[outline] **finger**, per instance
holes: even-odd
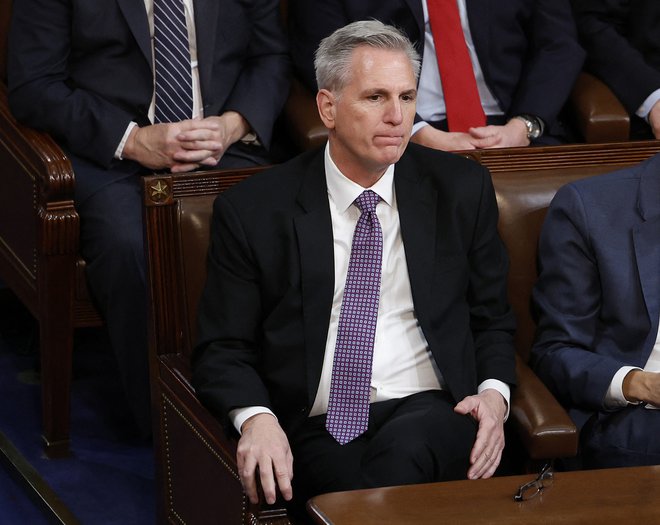
[[[468,478],[471,479],[487,478],[492,476],[495,472],[501,460],[502,450],[500,449],[490,453],[486,452],[480,456],[479,460],[468,470]]]
[[[259,474],[262,490],[267,503],[270,504],[274,504],[276,500],[276,490],[275,479],[273,471],[275,467],[270,457],[266,456],[263,460],[259,462]]]
[[[192,163],[197,164],[206,159],[213,156],[214,152],[210,150],[181,150],[176,152],[171,156],[176,161],[180,163]]]
[[[218,151],[222,151],[224,147],[223,142],[216,140],[192,140],[188,141],[179,141],[179,146],[185,150],[195,150]]]
[[[461,400],[454,408],[454,412],[461,414],[466,415],[470,413],[478,407],[478,403],[474,396],[469,396]]]
[[[243,463],[243,467],[239,469],[239,477],[242,484],[243,488],[251,503],[256,504],[259,500],[258,496],[255,472],[256,468],[256,461],[250,458]],[[239,466],[241,462],[239,457]]]
[[[275,467],[275,474],[277,482],[277,485],[284,499],[288,501],[292,499],[293,494],[292,493],[291,476],[288,469],[285,465],[283,469]]]
[[[181,173],[193,171],[200,166],[196,163],[178,163],[173,165],[170,169],[171,173]]]

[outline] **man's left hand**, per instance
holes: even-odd
[[[504,420],[507,408],[504,398],[496,389],[486,389],[477,395],[465,397],[454,409],[457,413],[472,416],[478,423],[478,429],[475,442],[470,455],[471,466],[467,473],[469,479],[488,478],[494,474],[500,462],[505,443],[504,434]]]
[[[489,139],[489,145],[485,149],[495,148],[516,147],[522,147],[527,146],[531,143],[527,137],[527,127],[521,120],[513,118],[506,125],[489,125],[480,127],[470,128],[469,133],[473,138],[482,140]]]
[[[202,166],[215,166],[220,160],[228,148],[247,134],[249,130],[248,122],[238,113],[231,110],[219,116],[213,116],[202,119],[196,129],[184,131],[177,136],[182,149],[174,155],[174,159],[185,166],[197,158],[197,151],[207,151],[211,154],[203,160],[196,162]],[[175,167],[172,172],[178,171]]]

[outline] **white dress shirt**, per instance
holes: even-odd
[[[417,106],[417,113],[425,122],[417,122],[413,128],[413,134],[426,125],[428,125],[426,121],[439,121],[446,118],[446,112],[441,80],[435,50],[435,45],[430,25],[427,4],[427,0],[422,0],[425,26],[423,59],[418,87]],[[502,115],[504,114],[497,101],[486,84],[475,49],[469,25],[465,0],[457,0],[459,14],[467,46],[472,63],[478,90],[484,111],[487,116]]]
[[[383,243],[381,288],[372,367],[371,390],[371,402],[400,398],[427,390],[442,390],[446,385],[428,348],[428,344],[416,318],[401,233],[393,179],[395,166],[391,165],[371,189],[381,197],[376,210],[383,234]],[[331,160],[328,144],[325,153],[325,167],[333,234],[334,260],[334,293],[320,381],[310,416],[320,415],[327,411],[339,316],[350,255],[353,235],[360,211],[352,202],[366,189],[345,177]],[[258,413],[273,413],[264,407],[248,407],[231,411],[229,417],[238,432],[245,420]],[[491,388],[496,389],[505,399],[508,407],[511,388],[505,383],[495,379],[487,379],[478,386],[478,392]]]

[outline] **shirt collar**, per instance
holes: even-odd
[[[326,145],[324,158],[327,187],[331,202],[333,202],[338,212],[343,214],[361,193],[366,189],[370,189],[379,195],[382,201],[394,208],[394,180],[393,180],[395,165],[391,164],[377,182],[369,188],[365,188],[354,182],[343,175],[330,156],[329,145]]]

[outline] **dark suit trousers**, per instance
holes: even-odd
[[[396,400],[372,403],[368,430],[361,436],[343,446],[338,444],[325,428],[325,415],[309,418],[304,426],[290,438],[294,461],[294,496],[298,503],[320,493],[375,487],[460,479],[465,479],[469,464],[469,455],[476,437],[477,423],[470,417],[457,414],[453,411],[455,404],[448,392],[428,391]]]
[[[626,408],[612,412],[600,412],[592,416],[583,427],[580,433],[582,462],[584,468],[610,468],[628,466],[655,465],[660,464],[660,410],[649,410],[640,405]]]
[[[144,252],[141,177],[140,173],[135,173],[90,191],[76,204],[81,220],[81,252],[87,264],[87,280],[94,299],[106,323],[112,349],[117,361],[121,381],[141,437],[151,436],[150,396],[147,341],[147,302],[146,261]],[[230,149],[221,160],[218,168],[231,168],[246,167],[266,162],[265,156],[259,156],[263,149],[244,145],[239,143]],[[83,169],[91,167],[87,164],[78,162],[76,176],[84,176]],[[99,167],[92,167],[98,177]],[[80,184],[86,189],[90,185]]]

